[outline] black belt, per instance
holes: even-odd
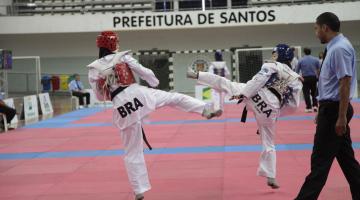
[[[247,114],[248,112],[246,106],[247,105],[245,105],[243,110],[241,118],[241,122],[245,123],[247,118]]]
[[[268,90],[276,96],[280,103],[281,105],[282,99],[282,98],[279,92],[273,88],[272,87],[268,87]]]
[[[113,99],[116,95],[120,93],[125,89],[127,88],[127,86],[123,87],[121,86],[119,87],[115,90],[112,92],[111,93],[111,100],[113,100]],[[148,147],[151,151],[152,149],[152,148],[150,144],[147,139],[144,129],[142,127],[142,133],[143,139],[145,143]]]
[[[246,121],[247,115],[247,111],[246,104],[243,109],[241,120],[241,122],[245,123]],[[239,104],[244,100],[244,96],[242,94],[240,100],[236,103]]]
[[[246,105],[245,105],[243,110],[241,118],[241,122],[245,123],[246,122],[248,110],[247,111]],[[257,130],[256,134],[260,135],[259,134],[259,130]]]
[[[145,143],[148,147],[151,151],[152,149],[152,148],[149,142],[148,141],[143,128],[142,127],[142,131],[143,139]]]
[[[318,101],[319,103],[319,107],[338,107],[340,102],[339,101],[327,100],[322,100]],[[350,102],[349,103],[350,105]]]
[[[339,101],[327,100],[319,100],[319,104],[324,104],[335,103],[339,103]]]
[[[116,95],[120,93],[125,89],[127,88],[127,86],[123,87],[121,86],[119,87],[115,90],[112,92],[111,93],[111,100],[113,100],[113,99]]]

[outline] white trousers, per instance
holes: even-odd
[[[143,193],[151,189],[150,181],[149,181],[147,169],[144,157],[144,150],[142,132],[142,126],[141,120],[121,130],[121,138],[125,153],[124,156],[125,167],[127,172],[130,183],[135,194]],[[186,112],[192,112],[202,114],[203,111],[206,105],[205,103],[199,100],[186,95],[181,94],[177,93],[166,92],[159,90],[149,88],[153,94],[152,96],[156,102],[156,108],[164,106],[170,106],[182,110]]]
[[[212,96],[213,110],[224,110],[224,102],[225,94],[224,92],[220,92],[214,89],[212,89]]]
[[[271,178],[276,178],[276,153],[274,141],[275,139],[275,127],[276,119],[278,118],[280,110],[274,106],[264,100],[264,93],[259,93],[253,97],[246,100],[244,102],[249,110],[252,110],[255,116],[259,130],[262,144],[262,151],[260,157],[260,161],[257,173],[259,176],[263,176]],[[205,72],[200,72],[199,74],[198,83],[209,86],[216,90],[220,92],[224,92],[231,96],[241,94],[243,89],[246,84],[242,83],[232,82],[229,80],[220,76]]]

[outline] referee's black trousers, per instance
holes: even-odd
[[[296,199],[297,200],[316,200],[320,194],[321,191],[326,182],[331,166],[335,158],[336,158],[350,186],[353,200],[360,200],[360,166],[358,162],[355,158],[350,135],[350,128],[347,124],[347,133],[343,136],[336,136],[335,127],[337,121],[339,108],[339,102],[320,102],[315,136],[313,149],[311,157],[311,172],[306,178],[304,183]],[[349,103],[347,114],[348,124],[353,116],[353,107]]]

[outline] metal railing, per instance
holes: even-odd
[[[274,5],[291,5],[315,3],[340,2],[351,1],[359,1],[357,0],[110,0],[64,0],[13,0],[12,3],[8,1],[0,3],[0,15],[8,15],[12,16],[23,15],[34,15],[57,14],[76,14],[74,13],[82,14],[89,13],[122,12],[152,11],[157,12],[177,11],[202,10],[224,9]]]
[[[56,1],[48,0],[14,0],[13,4],[8,6],[8,15],[23,15],[46,14],[51,14],[78,13],[82,14],[89,13],[104,12],[108,12],[143,11],[149,10],[150,11],[153,9],[152,0],[114,0],[110,1],[96,0],[89,1],[77,0],[54,0]]]

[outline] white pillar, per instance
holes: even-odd
[[[174,0],[173,3],[174,12],[175,11],[179,11],[179,0]]]
[[[1,15],[5,15],[9,14],[7,12],[7,7],[11,6],[12,4],[12,0],[3,0],[1,1],[0,2],[0,13]]]
[[[355,83],[356,87],[355,85],[355,91],[354,98],[359,98],[359,96],[358,89],[359,91],[358,86],[358,81],[356,81]]]
[[[206,7],[205,0],[202,0],[202,11],[205,11],[206,9]]]
[[[232,1],[231,0],[227,0],[227,8],[230,9],[232,8]]]

